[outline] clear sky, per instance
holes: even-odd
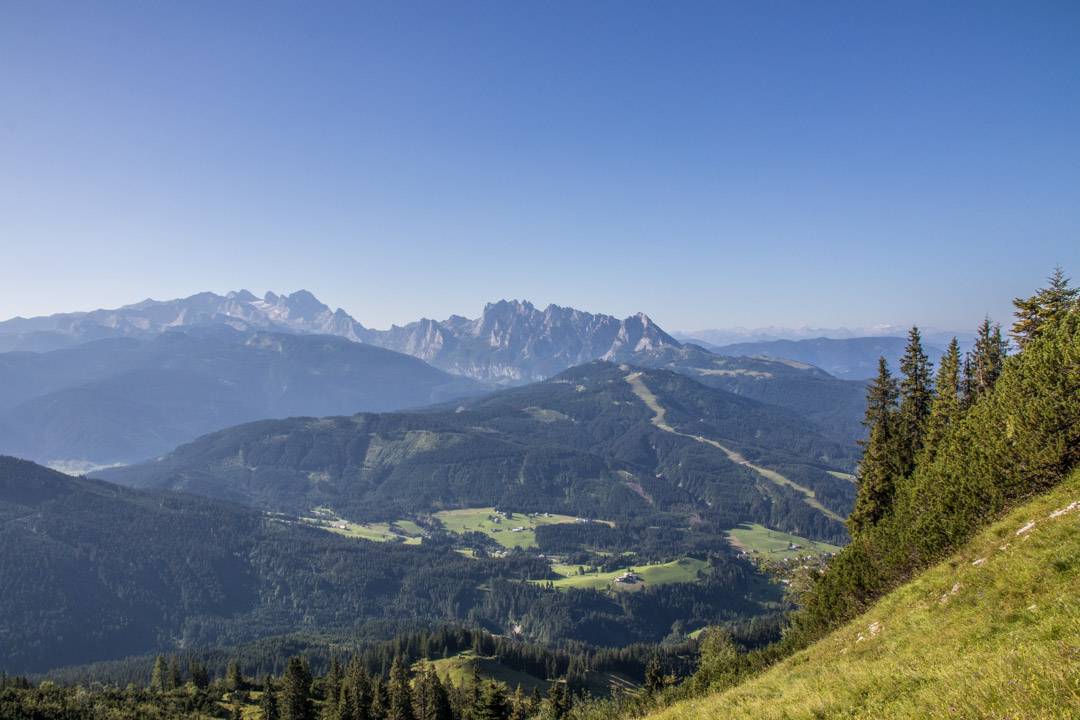
[[[671,330],[725,326],[918,324],[966,328],[987,311],[1004,320],[1012,296],[1033,290],[1058,262],[1080,281],[1080,3],[1074,2],[502,2],[77,2],[2,0],[0,12],[0,318],[108,306],[210,290],[308,290],[372,327],[457,313],[475,317],[486,300],[517,297],[621,315],[643,310]]]

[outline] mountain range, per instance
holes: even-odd
[[[878,373],[878,359],[883,356],[895,373],[905,350],[908,340],[904,337],[879,336],[836,339],[823,337],[799,340],[778,340],[758,342],[748,342],[718,346],[708,345],[708,350],[724,356],[773,358],[794,360],[814,365],[841,379],[862,380],[873,378]],[[933,363],[945,352],[934,345],[924,345],[924,349]]]
[[[694,344],[678,342],[642,313],[623,319],[551,305],[541,311],[527,302],[505,301],[489,304],[477,319],[424,320],[383,331],[368,330],[341,309],[332,310],[307,291],[260,297],[243,290],[220,295],[205,292],[179,300],[143,302],[115,309],[0,322],[0,388],[0,450],[74,470],[151,458],[209,431],[260,418],[396,410],[481,392],[498,385],[518,385],[550,377],[571,367],[598,359],[680,372],[708,385],[797,411],[833,437],[849,443],[859,437],[864,390],[861,383],[844,381],[808,364],[789,360],[720,356]]]
[[[75,470],[136,461],[162,454],[206,432],[257,419],[295,415],[326,415],[407,408],[481,392],[486,388],[467,378],[449,375],[413,357],[333,336],[232,329],[227,326],[202,325],[145,335],[98,340],[46,353],[16,352],[0,353],[0,451]]]

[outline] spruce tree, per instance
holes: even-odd
[[[928,422],[921,462],[930,461],[936,454],[940,444],[944,439],[949,428],[959,420],[962,412],[961,396],[960,357],[959,344],[954,336],[941,360],[935,382],[935,395]]]
[[[167,667],[165,659],[163,655],[158,655],[155,659],[150,682],[150,689],[155,692],[163,692],[166,690],[167,678]]]
[[[510,708],[504,684],[488,680],[483,683],[480,693],[478,705],[474,708],[473,717],[477,720],[508,720],[510,713]]]
[[[564,717],[569,713],[573,706],[573,701],[567,683],[561,680],[557,680],[551,684],[547,698],[551,715],[557,720]]]
[[[323,679],[323,694],[324,700],[323,715],[334,720],[338,715],[337,705],[342,685],[343,673],[340,664],[336,655],[331,655],[329,668]]]
[[[1015,314],[1016,319],[1012,329],[1012,334],[1021,349],[1041,332],[1046,323],[1059,320],[1075,309],[1080,301],[1080,288],[1072,288],[1062,268],[1058,265],[1048,279],[1049,285],[1045,288],[1040,288],[1031,298],[1014,298]]]
[[[353,656],[349,662],[343,684],[349,688],[353,714],[352,720],[371,720],[373,716],[371,711],[372,703],[372,692],[371,679],[358,656]]]
[[[511,709],[510,720],[527,720],[531,713],[532,709],[529,700],[526,696],[521,685],[518,684],[511,699]]]
[[[389,708],[389,703],[386,683],[380,678],[376,677],[371,684],[372,693],[369,713],[372,720],[385,720],[388,714]]]
[[[854,508],[848,520],[848,529],[853,536],[877,522],[884,515],[891,503],[896,472],[895,449],[897,430],[897,409],[898,387],[892,376],[885,358],[880,357],[878,367],[878,375],[867,391],[867,407],[863,423],[869,433],[868,439],[861,442],[864,450],[858,469],[858,489]]]
[[[428,664],[417,676],[413,692],[413,709],[416,720],[452,720],[452,713],[448,694],[439,677],[433,665]]]
[[[259,705],[262,715],[262,720],[280,720],[280,716],[276,693],[274,689],[269,673],[264,679]]]
[[[396,656],[391,667],[387,686],[388,703],[386,720],[415,720],[412,711],[411,685],[409,679],[409,675],[401,656]]]
[[[204,689],[209,686],[210,680],[209,675],[204,665],[192,658],[189,662],[189,675],[193,684],[199,689]]]
[[[348,683],[342,682],[339,687],[336,700],[331,711],[334,720],[355,720],[356,716],[356,711],[353,700],[353,694]]]
[[[922,346],[921,335],[917,327],[913,326],[909,334],[907,347],[900,363],[902,375],[900,383],[900,402],[898,414],[897,443],[897,468],[899,477],[907,477],[914,468],[915,461],[921,451],[933,400],[932,367]]]
[[[1000,325],[991,322],[989,317],[985,317],[977,330],[975,343],[971,351],[966,355],[963,368],[962,401],[964,408],[970,407],[983,395],[992,389],[1002,371],[1007,351],[1007,345],[1002,337]]]
[[[664,688],[665,681],[659,656],[654,654],[647,664],[645,672],[644,685],[645,691],[649,694],[656,694]]]
[[[170,690],[179,688],[183,683],[179,660],[176,656],[170,656],[168,666],[168,672],[166,678],[166,688]]]
[[[282,720],[313,720],[314,714],[311,692],[311,675],[304,660],[298,657],[291,657],[289,661],[284,675],[282,679],[282,687],[280,707]]]
[[[244,688],[244,682],[238,661],[234,660],[229,662],[227,668],[225,681],[227,690],[234,691]]]

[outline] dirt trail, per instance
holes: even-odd
[[[681,432],[666,423],[666,411],[642,380],[640,371],[628,374],[625,378],[635,394],[639,397],[654,414],[652,424],[660,430],[692,439],[698,442],[712,446],[722,451],[731,461],[744,466],[776,485],[789,487],[802,495],[805,503],[830,518],[843,523],[843,518],[819,503],[813,490],[792,481],[776,471],[753,464],[739,453],[714,440],[701,436]]]

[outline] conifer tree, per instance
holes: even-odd
[[[977,330],[975,343],[972,349],[965,357],[963,372],[962,402],[965,409],[969,407],[983,395],[992,389],[1002,371],[1007,351],[1006,343],[1002,337],[1000,325],[991,322],[989,317],[985,317]]]
[[[353,700],[353,694],[348,683],[342,682],[339,687],[336,702],[333,707],[332,714],[333,720],[355,720],[356,716],[356,711]]]
[[[155,692],[165,692],[167,683],[167,667],[165,659],[163,655],[157,655],[155,659],[150,682],[150,689]]]
[[[334,720],[338,715],[338,710],[337,705],[342,685],[343,673],[340,664],[336,655],[331,655],[329,667],[327,672],[323,679],[323,695],[325,700],[323,710],[323,715]]]
[[[864,453],[858,468],[858,490],[854,508],[848,520],[848,528],[853,536],[877,522],[884,514],[891,503],[896,472],[895,449],[897,430],[897,409],[898,387],[890,372],[886,358],[880,357],[878,367],[878,375],[867,391],[867,408],[863,423],[870,433],[868,439],[862,442]]]
[[[433,665],[428,664],[417,676],[413,694],[413,709],[416,720],[452,720],[452,713],[448,694],[439,677]]]
[[[244,686],[244,682],[239,664],[236,660],[231,660],[227,667],[225,680],[227,689],[231,691],[235,691],[240,689]]]
[[[380,678],[376,677],[372,682],[371,686],[372,690],[371,701],[369,713],[372,720],[385,720],[388,714],[389,708],[389,702],[386,683]]]
[[[282,689],[280,707],[282,720],[313,720],[314,714],[311,692],[311,676],[306,663],[301,657],[291,657],[282,680]]]
[[[907,477],[914,468],[915,462],[922,448],[933,399],[932,367],[922,346],[921,335],[917,327],[913,326],[909,334],[907,347],[900,363],[902,375],[900,383],[900,402],[898,414],[897,443],[896,448],[898,477]]]
[[[664,688],[665,681],[659,656],[654,654],[647,664],[645,672],[644,685],[645,691],[649,694],[656,694]]]
[[[166,688],[170,690],[179,688],[183,683],[179,660],[177,656],[170,656],[166,681]]]
[[[276,693],[274,689],[270,675],[268,673],[264,679],[259,705],[262,715],[262,720],[280,720],[280,716]]]
[[[928,461],[934,457],[949,428],[959,420],[962,412],[961,395],[960,354],[958,341],[954,336],[941,360],[935,382],[935,394],[927,427],[925,442],[921,461]]]
[[[511,699],[511,707],[510,720],[526,720],[531,715],[532,709],[529,700],[526,696],[520,684],[518,684]]]
[[[1039,289],[1034,296],[1027,298],[1017,298],[1013,301],[1016,308],[1012,334],[1019,347],[1023,349],[1026,344],[1039,335],[1046,323],[1056,321],[1064,317],[1080,303],[1080,288],[1070,288],[1070,280],[1066,277],[1062,268],[1058,265],[1048,279],[1048,287]]]
[[[204,665],[192,658],[189,662],[189,675],[193,684],[199,689],[204,689],[209,686],[210,680],[209,675]]]
[[[386,720],[414,720],[412,709],[411,687],[407,670],[401,656],[396,656],[390,670],[387,689],[388,703]]]
[[[561,680],[552,683],[549,690],[547,699],[551,713],[556,720],[564,717],[569,713],[573,706],[573,701],[567,683]]]
[[[488,680],[483,683],[480,693],[478,705],[474,708],[473,717],[477,720],[508,720],[510,713],[510,707],[503,684]]]
[[[352,656],[347,668],[344,683],[349,689],[351,700],[353,715],[350,720],[370,720],[374,717],[371,712],[372,700],[372,692],[371,679],[358,656]]]

